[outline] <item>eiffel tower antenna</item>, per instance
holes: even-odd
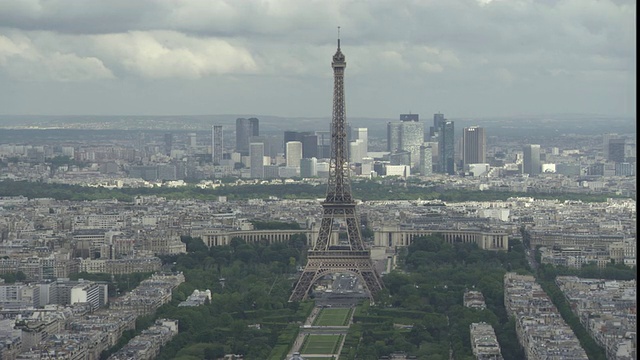
[[[376,293],[383,288],[382,279],[376,270],[370,255],[370,251],[364,247],[360,231],[359,218],[356,211],[356,204],[351,194],[350,177],[350,167],[348,162],[344,91],[344,72],[346,65],[345,57],[340,48],[340,40],[338,37],[338,48],[332,59],[332,65],[334,76],[333,110],[331,128],[332,139],[326,200],[322,202],[323,212],[318,236],[313,248],[308,252],[307,264],[296,285],[288,301],[300,301],[307,298],[315,282],[326,275],[334,273],[345,272],[355,275],[368,293],[372,303]],[[334,230],[338,229],[341,221],[346,227],[347,242],[338,244],[339,234],[334,234]]]

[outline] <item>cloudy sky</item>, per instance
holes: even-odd
[[[331,116],[332,86],[331,58],[336,48],[337,26],[347,63],[345,86],[348,117],[397,118],[400,113],[432,114],[439,111],[451,118],[570,113],[636,116],[636,0],[92,0],[0,0],[0,114],[99,115],[125,115],[256,114],[292,117]]]

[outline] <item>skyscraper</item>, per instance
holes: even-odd
[[[414,167],[419,166],[420,160],[420,147],[424,141],[424,125],[419,120],[419,114],[400,114],[400,149],[409,152],[411,155],[411,166]]]
[[[362,140],[364,144],[364,157],[368,151],[368,129],[366,128],[356,128],[355,131],[355,136],[356,134],[355,140]]]
[[[485,151],[486,147],[486,141],[484,128],[473,126],[471,127],[467,127],[463,129],[463,165],[483,163],[486,163],[486,155]]]
[[[300,164],[300,176],[303,178],[307,178],[316,177],[317,175],[317,159],[314,157],[310,158],[301,159]]]
[[[243,155],[247,155],[249,150],[250,136],[259,136],[259,120],[256,118],[238,118],[236,121],[236,151],[242,153]]]
[[[223,127],[220,125],[214,125],[212,128],[212,161],[214,165],[219,165],[223,158]]]
[[[618,135],[614,133],[607,133],[603,134],[603,155],[604,159],[609,160],[609,143],[611,139],[618,138]]]
[[[391,154],[400,150],[400,128],[401,122],[389,122],[387,125],[387,149]]]
[[[368,128],[354,128],[354,139],[349,142],[349,161],[352,163],[361,163],[363,158],[367,157],[368,151]]]
[[[250,143],[250,174],[251,178],[256,178],[260,179],[264,177],[264,143],[260,142],[256,143]]]
[[[608,160],[618,163],[622,163],[625,162],[627,146],[627,141],[623,138],[613,138],[608,140]]]
[[[290,141],[285,144],[287,154],[286,161],[286,167],[300,167],[300,161],[302,158],[302,143],[299,141]]]
[[[170,156],[173,145],[173,134],[171,133],[168,133],[164,134],[164,151],[165,155]]]
[[[438,146],[439,168],[441,173],[445,173],[450,175],[454,175],[456,171],[455,164],[454,121],[445,120],[440,123],[438,131]]]
[[[434,124],[430,129],[430,137],[437,137],[437,135],[442,123],[445,121],[444,114],[439,113],[435,113],[433,117],[433,124]]]
[[[400,121],[405,121],[418,122],[419,120],[419,114],[400,114]]]
[[[331,135],[330,131],[315,131],[315,135],[317,138],[317,158],[329,158],[331,155]]]
[[[432,147],[424,143],[420,148],[420,162],[419,171],[422,176],[428,176],[432,174]]]
[[[361,139],[357,139],[350,142],[349,145],[349,161],[352,163],[361,163],[363,158],[367,156],[366,147],[366,143]]]
[[[260,136],[259,127],[259,119],[257,118],[249,118],[248,120],[250,125],[251,131],[251,136]]]
[[[529,174],[531,176],[535,176],[541,173],[540,144],[530,144],[523,147],[523,173]]]
[[[285,158],[287,157],[286,148],[286,143],[292,141],[298,141],[302,143],[302,157],[307,158],[318,157],[318,135],[310,132],[284,131],[284,145],[285,143],[284,152]]]

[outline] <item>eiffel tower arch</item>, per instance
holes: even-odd
[[[345,58],[340,48],[340,39],[338,39],[338,48],[333,57],[332,65],[334,76],[333,110],[331,128],[331,155],[326,199],[322,202],[323,212],[317,240],[313,248],[308,252],[307,263],[288,301],[300,301],[306,299],[314,283],[329,273],[346,272],[356,276],[367,292],[372,302],[376,293],[383,288],[383,282],[376,270],[368,249],[365,249],[360,232],[359,220],[356,210],[356,204],[351,194],[350,179],[350,171],[347,154],[347,140],[345,116],[344,83],[344,70],[346,66]],[[343,225],[346,229],[347,241],[342,244],[331,244],[332,235],[339,225]]]

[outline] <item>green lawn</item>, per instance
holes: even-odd
[[[314,326],[347,326],[350,318],[352,309],[350,308],[323,308],[320,312],[316,318],[313,323]]]
[[[340,340],[341,342],[342,335],[321,335],[308,335],[306,336],[300,352],[302,354],[332,354],[336,353]]]

